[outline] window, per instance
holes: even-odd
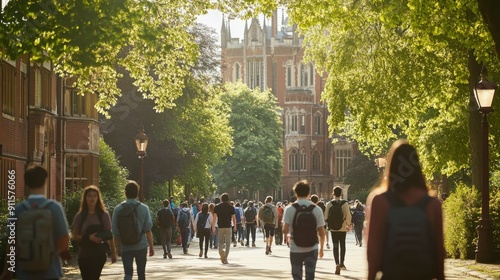
[[[12,191],[16,192],[14,191],[16,190],[9,189],[9,185],[10,183],[12,187],[13,180],[9,182],[9,177],[10,179],[13,175],[8,173],[13,171],[16,172],[15,176],[18,176],[16,168],[16,165],[14,160],[8,160],[4,158],[5,159],[0,159],[0,176],[2,179],[0,182],[0,197],[4,199],[3,201],[7,201],[7,196],[12,195]],[[11,205],[14,206],[16,205]]]
[[[301,63],[300,68],[301,86],[308,86],[309,84],[309,76],[308,69],[305,64]]]
[[[84,188],[88,185],[88,179],[85,172],[86,170],[86,162],[85,157],[73,155],[66,156],[66,175],[65,186],[67,190],[74,191]]]
[[[348,149],[337,149],[339,150],[335,150],[336,162],[336,178],[340,178],[344,176],[351,161],[352,157],[352,150]]]
[[[286,79],[287,83],[286,85],[287,87],[291,87],[292,85],[292,67],[291,65],[287,65],[286,68]]]
[[[312,161],[312,170],[315,171],[321,171],[320,160],[320,154],[317,150],[313,152]]]
[[[301,115],[300,118],[301,122],[300,120],[300,134],[304,134],[306,133],[305,128],[305,115]]]
[[[307,163],[306,159],[307,161],[305,149],[303,149],[300,154],[300,170],[302,170],[302,171],[306,170]]]
[[[289,116],[289,125],[290,133],[297,133],[298,125],[298,115],[294,114]]]
[[[77,90],[69,88],[65,90],[65,114],[71,116],[87,116],[88,114],[86,106],[86,97],[78,94]]]
[[[290,152],[289,157],[289,169],[290,171],[294,171],[298,170],[298,164],[297,160],[298,160],[297,154],[297,150],[294,149]]]
[[[19,107],[20,105],[19,115],[20,119],[22,119],[26,118],[27,114],[27,101],[26,103],[27,97],[27,89],[28,85],[27,83],[26,66],[24,65],[23,64],[22,69],[20,83],[20,98]]]
[[[262,90],[262,78],[263,74],[262,61],[253,60],[255,61],[250,61],[248,64],[248,69],[247,74],[248,72],[247,80],[247,84],[249,88],[253,89],[257,88],[261,88]]]
[[[316,135],[320,135],[321,133],[321,114],[320,116],[319,114],[314,116],[314,134]]]
[[[51,109],[51,97],[52,93],[51,88],[51,72],[43,67],[35,69],[35,106],[43,108],[49,110]]]
[[[235,63],[233,69],[233,81],[237,81],[241,79],[240,72],[241,74],[241,67],[239,63]]]
[[[15,96],[15,67],[8,63],[3,60],[2,67],[2,83],[1,88],[2,92],[2,112],[9,115],[14,116]]]
[[[310,84],[311,86],[315,84],[314,83],[315,72],[313,63],[309,63],[309,70],[310,80]]]

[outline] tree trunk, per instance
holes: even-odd
[[[469,122],[469,128],[470,142],[469,142],[471,154],[471,164],[470,162],[471,170],[472,184],[481,192],[482,178],[481,179],[482,159],[481,153],[482,149],[481,116],[476,103],[473,90],[477,82],[478,84],[482,65],[479,63],[471,50],[469,53],[468,67],[470,75],[469,78],[469,115],[470,113]]]
[[[477,0],[480,12],[482,17],[486,23],[494,41],[495,45],[495,51],[498,58],[500,59],[500,1],[496,0]]]

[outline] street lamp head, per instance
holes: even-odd
[[[474,94],[478,107],[478,109],[481,113],[486,114],[491,113],[493,110],[492,106],[497,85],[496,83],[488,81],[487,78],[487,69],[483,66],[481,73],[481,78],[480,82],[475,85],[474,90]]]
[[[386,158],[380,157],[376,159],[375,160],[375,164],[379,169],[387,167],[386,166]]]
[[[146,156],[146,151],[148,143],[148,138],[145,133],[144,134],[143,128],[141,128],[135,138],[136,149],[137,151],[137,156],[140,158],[144,158],[142,157]]]

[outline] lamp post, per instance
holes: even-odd
[[[476,262],[481,263],[491,263],[493,260],[493,237],[490,217],[489,214],[489,159],[488,136],[488,126],[487,115],[493,111],[492,104],[497,86],[495,83],[487,81],[487,72],[486,67],[483,66],[481,73],[481,81],[474,87],[474,94],[478,107],[478,109],[481,113],[483,118],[481,123],[482,131],[482,184],[481,191],[482,195],[481,216],[477,227],[478,235],[478,242],[476,252]]]
[[[375,159],[375,165],[377,166],[379,173],[382,170],[386,167],[386,163],[387,163],[385,158],[384,157],[380,157]]]
[[[139,181],[140,186],[139,191],[139,199],[140,201],[144,201],[144,158],[146,155],[146,151],[148,143],[148,138],[144,132],[144,130],[142,126],[138,133],[135,137],[136,151],[136,153],[139,159]]]

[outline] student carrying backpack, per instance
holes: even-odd
[[[328,221],[327,219],[328,226],[330,230],[339,230],[342,228],[345,218],[344,220],[344,215],[342,210],[342,206],[348,201],[342,200],[337,200],[333,199],[330,203],[331,203],[331,206],[328,213]]]
[[[313,246],[318,242],[317,225],[315,215],[314,217],[313,210],[315,209],[316,205],[313,204],[308,206],[303,205],[299,205],[298,203],[291,204],[296,210],[293,220],[292,229],[293,227],[293,234],[292,238],[295,244],[299,247],[309,247]]]
[[[158,210],[157,214],[158,226],[161,228],[168,228],[172,226],[172,216],[174,215],[172,211],[171,210],[166,208],[161,208],[163,209]]]
[[[245,219],[245,223],[255,223],[255,218],[257,213],[256,212],[255,208],[251,207],[249,207],[245,210],[244,215]]]
[[[18,247],[17,258],[22,263],[24,271],[37,272],[44,271],[48,269],[51,263],[52,255],[54,252],[54,247],[52,234],[53,222],[51,211],[47,207],[53,202],[47,199],[40,205],[32,205],[27,201],[22,202],[22,206],[27,210],[20,214],[16,224],[16,236]]]
[[[134,245],[140,242],[142,235],[139,230],[137,214],[137,208],[141,203],[134,203],[134,204],[123,202],[121,211],[118,214],[118,227],[120,234],[121,243],[125,245]]]
[[[260,213],[259,219],[261,219],[264,224],[274,224],[275,222],[275,218],[273,208],[267,204],[263,206],[261,211],[259,211]]]
[[[408,206],[391,194],[386,193],[390,203],[387,219],[387,241],[384,248],[382,260],[382,267],[384,274],[384,278],[391,279],[399,278],[403,275],[412,275],[412,279],[431,279],[436,272],[436,254],[434,253],[435,243],[426,212],[427,205],[431,199],[427,194],[414,205]]]

